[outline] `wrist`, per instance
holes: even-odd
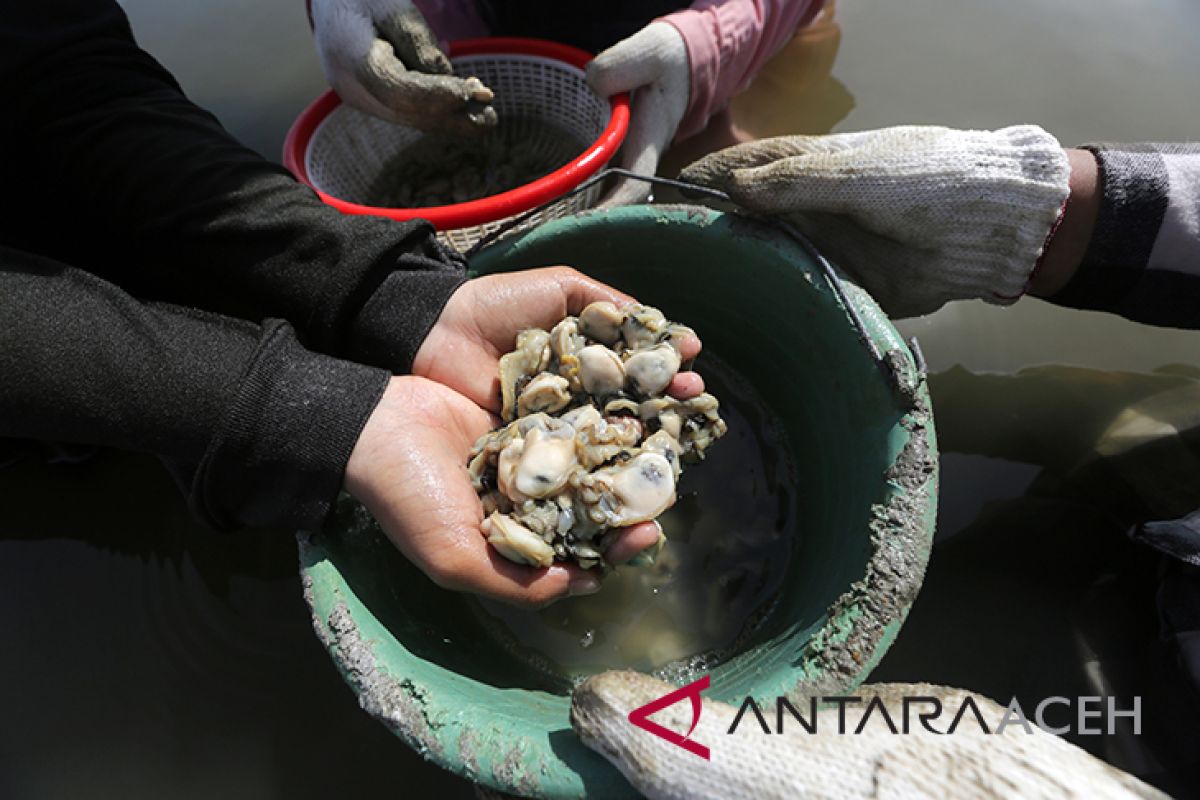
[[[301,347],[290,325],[275,319],[265,322],[260,342],[239,380],[237,389],[193,476],[189,501],[198,514],[219,530],[251,525],[312,529],[320,525],[333,504],[356,442],[387,384],[386,372],[312,352]]]
[[[410,379],[405,376],[392,376],[388,380],[376,403],[362,427],[346,462],[343,480],[343,488],[360,502],[370,505],[373,484],[378,476],[379,452],[395,434],[394,416],[391,412],[396,393],[403,391],[404,385]]]
[[[1041,297],[1051,296],[1064,288],[1071,280],[1082,261],[1092,236],[1100,205],[1099,170],[1095,156],[1088,150],[1068,149],[1066,153],[1070,167],[1069,192],[1060,220],[1049,239],[1036,268],[1030,278],[1029,294]]]

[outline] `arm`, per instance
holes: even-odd
[[[188,101],[169,74],[133,43],[124,14],[110,0],[64,0],[55,4],[21,3],[8,10],[0,27],[0,97],[6,105],[0,136],[5,152],[22,154],[0,163],[0,174],[10,194],[24,199],[0,220],[0,238],[83,267],[144,299],[186,304],[255,321],[274,316],[292,321],[312,349],[404,372],[451,292],[463,281],[462,264],[439,248],[428,225],[339,215],[285,172],[234,141],[213,117]]]
[[[673,139],[690,136],[704,127],[711,115],[725,106],[733,95],[742,89],[773,53],[790,37],[801,22],[812,18],[821,6],[813,0],[698,0],[692,7],[655,20],[636,33],[601,52],[588,66],[588,82],[603,97],[623,92],[633,93],[629,130],[618,157],[617,166],[645,175],[655,174],[662,154]],[[618,182],[601,203],[603,208],[646,201],[650,188],[640,181],[625,179]]]
[[[149,452],[162,459],[179,482],[197,516],[222,530],[251,525],[303,528],[320,527],[342,485],[369,508],[399,549],[441,586],[538,607],[565,595],[597,591],[597,577],[571,565],[536,569],[512,563],[493,552],[479,530],[483,512],[464,468],[473,443],[497,424],[494,416],[448,386],[418,376],[398,376],[304,350],[288,324],[273,319],[260,326],[199,311],[140,302],[97,276],[36,256],[0,247],[0,436],[86,443]],[[520,276],[495,276],[454,304],[436,339],[470,369],[462,376],[442,364],[438,378],[488,397],[491,385],[469,383],[495,373],[495,357],[485,371],[478,337],[512,340],[506,321],[488,313],[489,305],[514,311],[504,300],[522,292],[532,301],[540,293],[546,318],[558,312],[545,298],[561,290],[561,301],[571,308],[606,288],[563,270],[542,270],[541,291]],[[628,528],[612,551],[614,560],[625,560],[657,541],[658,528],[648,524]]]
[[[950,300],[977,299],[1009,305],[1028,292],[1064,306],[1111,311],[1139,322],[1189,328],[1200,325],[1200,145],[1091,146],[1066,152],[1054,137],[1036,126],[1022,125],[991,131],[965,131],[929,126],[907,126],[835,135],[781,137],[748,143],[711,154],[685,169],[680,178],[727,191],[740,204],[763,213],[787,215],[829,257],[869,291],[889,315],[904,317],[930,313]]]
[[[1200,200],[1200,145],[1146,145],[1087,145],[1085,150],[1068,151],[1072,161],[1071,196],[1059,230],[1053,237],[1031,291],[1059,305],[1113,312],[1142,323],[1187,328],[1200,328]]]
[[[1029,279],[1029,293],[1035,296],[1047,297],[1063,289],[1075,275],[1093,233],[1100,202],[1097,164],[1092,154],[1086,150],[1068,149],[1066,153],[1070,167],[1069,194],[1056,228],[1052,232],[1041,257]]]
[[[274,319],[261,326],[173,306],[142,304],[109,282],[49,260],[0,247],[0,375],[0,436],[71,441],[149,452],[161,457],[181,484],[194,511],[218,529],[247,525],[318,526],[341,486],[343,469],[361,430],[387,385],[387,373],[303,350],[289,325]]]
[[[764,64],[795,34],[796,30],[812,21],[826,4],[821,0],[697,0],[687,9],[662,17],[680,32],[686,45],[691,77],[689,102],[677,134],[680,139],[699,133],[712,115],[724,108],[737,93],[745,89]]]

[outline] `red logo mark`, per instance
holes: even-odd
[[[698,724],[702,708],[700,693],[710,685],[710,676],[706,676],[630,712],[628,718],[632,724],[644,730],[684,749],[706,760],[710,760],[710,751],[708,747],[688,739]],[[684,697],[690,697],[693,716],[691,727],[683,736],[648,719],[649,716],[677,702]]]

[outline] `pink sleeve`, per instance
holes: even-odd
[[[422,13],[430,27],[443,45],[457,39],[489,36],[489,32],[473,0],[414,0],[414,3]],[[312,0],[306,0],[306,11],[310,28],[312,27]]]
[[[458,39],[488,36],[489,32],[482,18],[479,14],[474,0],[414,0],[414,4],[423,14],[430,27],[443,45]]]
[[[691,85],[689,104],[677,133],[677,138],[685,138],[702,130],[711,116],[725,107],[735,94],[743,90],[762,67],[794,34],[798,28],[812,21],[824,5],[824,0],[697,0],[688,8],[665,16],[661,19],[674,25],[684,39],[689,56]]]

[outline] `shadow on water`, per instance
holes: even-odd
[[[0,727],[0,796],[8,798],[75,797],[349,797],[393,791],[398,784],[449,797],[473,797],[467,784],[430,766],[359,709],[312,633],[296,570],[296,546],[290,532],[260,530],[218,535],[194,523],[169,475],[151,458],[104,452],[86,463],[53,465],[32,457],[0,471],[0,497],[7,498],[0,519],[0,607],[6,609],[4,658],[0,662],[5,724]]]

